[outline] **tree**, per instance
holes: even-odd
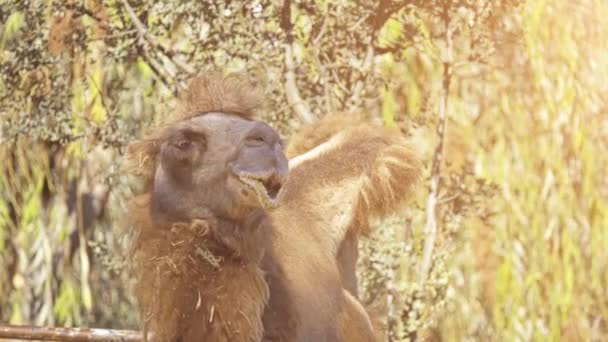
[[[189,76],[212,66],[249,71],[267,90],[268,105],[265,117],[286,137],[300,126],[331,112],[361,112],[388,125],[395,125],[416,140],[429,163],[427,188],[419,194],[415,208],[380,225],[376,235],[363,245],[360,271],[363,282],[362,298],[385,321],[390,340],[416,339],[421,333],[461,337],[537,339],[531,329],[546,330],[555,338],[582,329],[604,337],[606,306],[588,298],[603,298],[605,278],[594,275],[591,282],[572,275],[577,267],[590,267],[598,274],[605,274],[605,252],[598,245],[606,236],[598,228],[608,215],[602,170],[605,134],[594,131],[606,124],[599,114],[606,108],[603,41],[608,34],[597,22],[608,10],[605,4],[573,5],[564,0],[555,2],[458,0],[353,2],[344,0],[306,1],[77,0],[64,1],[2,0],[0,19],[0,191],[0,307],[0,321],[115,327],[133,327],[135,320],[122,250],[125,232],[112,215],[122,212],[131,183],[121,175],[119,162],[125,142],[170,109]],[[555,210],[537,210],[538,195]],[[548,289],[554,296],[546,300],[538,289]],[[552,159],[534,154],[537,145]],[[570,232],[572,225],[585,232],[579,236]],[[559,149],[550,143],[557,139],[564,142]],[[566,299],[557,299],[563,289]]]

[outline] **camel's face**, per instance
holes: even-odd
[[[282,187],[287,177],[288,163],[283,151],[278,134],[268,125],[262,122],[249,120],[237,116],[220,113],[209,113],[180,122],[172,126],[160,148],[160,161],[155,174],[153,196],[154,207],[158,210],[176,211],[175,220],[186,220],[196,218],[196,213],[190,212],[188,208],[206,207],[216,215],[233,219],[241,219],[256,208],[271,209],[278,205]]]

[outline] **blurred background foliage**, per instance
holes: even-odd
[[[54,325],[136,328],[138,324],[125,257],[126,205],[132,186],[120,171],[124,144],[142,133],[151,121],[170,111],[189,77],[212,66],[252,73],[267,93],[268,105],[264,117],[286,137],[303,125],[331,112],[352,113],[360,110],[384,124],[397,126],[415,142],[428,164],[426,181],[413,204],[399,216],[379,222],[375,234],[361,245],[360,299],[385,322],[388,340],[549,340],[598,341],[608,339],[608,53],[608,3],[603,0],[576,2],[565,0],[493,1],[489,0],[375,1],[317,0],[313,1],[75,0],[0,0],[0,322]],[[441,103],[448,97],[436,216],[437,226],[428,274],[422,275],[427,203]]]

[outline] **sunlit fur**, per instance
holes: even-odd
[[[324,199],[313,204],[317,211],[324,211],[322,216],[340,224],[327,227],[335,245],[340,243],[348,231],[352,229],[364,234],[368,233],[370,220],[395,212],[401,208],[411,196],[418,183],[422,166],[413,147],[398,130],[371,124],[356,115],[330,115],[318,123],[305,128],[291,139],[286,151],[290,161],[290,178],[288,191],[293,197],[303,194],[312,199]],[[342,208],[336,212],[336,207]]]
[[[128,160],[131,172],[144,184],[140,194],[130,204],[135,231],[132,247],[132,259],[136,277],[136,292],[141,308],[141,315],[151,339],[155,341],[259,341],[263,335],[262,315],[270,293],[266,277],[260,266],[270,240],[271,225],[262,211],[260,222],[234,222],[214,217],[215,213],[205,210],[205,203],[180,203],[184,198],[177,198],[167,189],[162,190],[168,206],[178,202],[180,216],[187,217],[194,211],[196,218],[186,222],[159,221],[151,215],[151,199],[163,177],[167,176],[157,172],[159,163],[164,162],[160,153],[162,144],[173,136],[176,127],[197,116],[209,113],[220,120],[218,113],[232,114],[226,116],[225,124],[234,121],[234,115],[246,119],[251,119],[261,102],[243,76],[225,76],[219,73],[208,73],[192,81],[176,112],[168,116],[152,129],[152,133],[141,140],[132,143],[128,148]],[[216,150],[204,150],[204,160],[226,162],[221,153],[234,153],[233,143],[235,138],[242,136],[235,128],[234,133],[239,135],[224,137],[225,143],[214,145]],[[242,203],[225,204],[225,200],[238,198],[218,188],[213,194],[205,195],[208,189],[191,189],[201,198],[231,206],[223,213],[237,213]],[[218,169],[227,167],[222,164],[203,166]]]
[[[142,308],[141,314],[150,338],[154,341],[198,341],[203,340],[223,342],[236,341],[248,342],[260,341],[263,333],[261,316],[270,292],[263,272],[258,266],[268,241],[268,226],[249,231],[218,231],[218,223],[211,218],[207,220],[196,220],[190,223],[178,223],[167,229],[156,227],[149,217],[147,199],[144,195],[132,203],[131,209],[136,219],[135,223],[139,230],[134,246],[134,261],[137,271],[136,293]],[[239,254],[239,258],[235,259],[218,245],[217,237],[244,243],[239,246],[232,245]],[[240,234],[246,235],[246,239],[240,239]]]
[[[357,292],[355,269],[357,258],[357,241],[360,235],[369,233],[371,220],[396,212],[406,204],[418,183],[422,167],[412,146],[398,130],[370,124],[358,116],[332,115],[304,129],[293,137],[287,150],[290,161],[290,176],[285,188],[283,205],[272,215],[280,221],[289,218],[291,225],[284,224],[278,234],[285,234],[285,244],[289,236],[296,236],[322,253],[302,257],[301,269],[295,275],[327,273],[339,277],[340,289],[332,288],[333,294],[342,298],[329,303],[338,303],[333,308],[321,299],[318,303],[307,301],[297,302],[296,308],[305,307],[303,317],[306,322],[306,309],[311,313],[309,325],[313,326],[320,315],[315,313],[314,306],[325,306],[325,310],[340,314],[340,326],[355,326],[362,328],[369,326],[360,316],[362,311],[360,307],[351,305]],[[352,336],[344,340],[368,341],[369,332],[349,330]],[[339,291],[344,286],[354,298],[343,297],[345,292]],[[305,281],[294,276],[294,282]],[[321,271],[315,269],[319,264],[323,266]],[[296,264],[301,258],[293,258]],[[360,339],[353,339],[356,334]]]
[[[153,134],[129,146],[130,169],[144,183],[143,194],[132,202],[138,236],[133,247],[137,256],[135,266],[140,275],[137,286],[144,310],[142,317],[160,340],[170,341],[174,336],[189,337],[193,340],[224,341],[227,335],[209,335],[207,323],[194,327],[202,319],[209,321],[224,318],[240,332],[249,328],[248,340],[258,340],[262,333],[265,340],[299,341],[377,341],[369,316],[356,298],[356,278],[354,274],[358,236],[369,232],[371,219],[398,211],[411,195],[419,177],[421,166],[411,147],[398,131],[371,124],[359,118],[334,115],[304,129],[292,138],[287,152],[293,157],[287,182],[283,188],[283,198],[278,208],[269,213],[271,225],[269,231],[261,230],[267,239],[256,233],[248,237],[252,243],[259,243],[261,250],[266,249],[260,268],[266,274],[263,282],[258,268],[229,266],[227,272],[215,278],[208,277],[216,271],[209,262],[190,267],[192,260],[186,260],[185,255],[195,254],[197,243],[179,242],[190,236],[189,242],[205,241],[207,235],[196,235],[205,220],[177,226],[160,235],[147,217],[146,193],[150,191],[158,158],[159,146],[172,122],[207,112],[227,111],[248,118],[262,103],[252,96],[257,93],[246,86],[247,82],[235,76],[224,77],[216,73],[194,80],[178,111],[160,124]],[[260,326],[260,305],[267,303],[262,317],[263,331]],[[175,312],[191,313],[188,319],[181,319]],[[238,316],[235,312],[243,304],[245,315]],[[233,340],[239,341],[241,336],[232,331]],[[227,312],[212,318],[212,312]],[[203,298],[198,306],[199,289]],[[207,228],[213,232],[213,222]],[[214,292],[217,286],[222,292]]]
[[[341,336],[343,341],[382,341],[383,334],[382,329],[377,329],[374,325],[371,319],[362,304],[351,294],[347,290],[343,290],[344,300],[344,309],[341,311],[339,319]]]

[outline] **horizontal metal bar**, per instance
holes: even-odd
[[[0,339],[13,339],[30,340],[86,342],[100,341],[127,342],[139,342],[143,341],[142,334],[138,331],[122,330],[104,329],[82,328],[58,327],[46,327],[18,325],[8,325],[0,324]]]

